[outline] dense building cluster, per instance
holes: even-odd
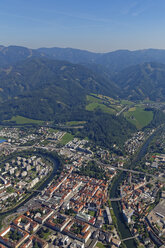
[[[1,165],[0,169],[1,173],[0,180],[0,209],[3,210],[7,208],[5,207],[10,207],[15,201],[19,201],[24,197],[25,191],[32,189],[38,182],[48,174],[50,170],[50,166],[46,164],[42,161],[41,157],[34,156],[30,156],[26,158],[24,157],[16,157],[16,158]]]

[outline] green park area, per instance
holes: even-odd
[[[106,246],[101,243],[102,242],[97,242],[96,247],[101,248],[105,248]]]
[[[97,212],[91,210],[87,213],[93,217],[95,217],[96,213]]]
[[[60,139],[60,144],[64,145],[68,143],[69,141],[73,140],[74,136],[73,135],[69,133],[65,133],[61,140]]]
[[[46,240],[48,239],[52,232],[51,231],[49,228],[44,228],[42,226],[40,230],[39,228],[39,231],[37,233],[38,236],[43,239]]]

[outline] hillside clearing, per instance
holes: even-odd
[[[20,123],[20,125],[23,124],[42,124],[45,122],[41,120],[36,120],[21,116],[13,116],[10,120],[6,120],[3,122],[14,122],[19,125]]]
[[[146,111],[144,108],[140,107],[133,107],[135,108],[130,108],[126,113],[125,111],[124,115],[128,121],[129,121],[137,127],[137,129],[141,129],[148,125],[153,119],[153,112],[151,111]]]
[[[94,110],[100,109],[102,112],[111,114],[115,114],[116,112],[116,105],[115,108],[110,106],[110,102],[106,100],[106,101],[103,99],[101,99],[95,96],[87,95],[87,101],[86,110],[91,111],[96,111]]]

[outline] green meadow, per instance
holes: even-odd
[[[45,121],[37,120],[36,120],[28,118],[21,116],[14,116],[9,120],[4,121],[7,122],[15,122],[17,124],[21,124],[19,125],[24,124],[43,124],[44,122]]]
[[[131,108],[126,112],[124,114],[128,121],[129,121],[133,124],[139,129],[141,129],[149,124],[153,119],[153,112],[151,111],[146,111],[144,108],[140,107],[133,107]]]
[[[82,125],[86,123],[86,121],[70,121],[65,123],[67,124],[65,125],[72,126]]]
[[[60,144],[64,145],[68,143],[69,141],[73,140],[74,136],[72,134],[68,133],[64,134],[64,135],[60,141]]]
[[[93,111],[97,109],[100,109],[102,112],[112,114],[116,112],[115,109],[114,109],[109,106],[105,105],[105,101],[101,99],[96,98],[95,96],[87,95],[87,101],[86,110],[91,111]]]

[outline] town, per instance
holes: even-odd
[[[130,156],[136,153],[147,137],[153,134],[155,130],[135,133],[133,137],[125,143],[125,155],[119,155],[98,146],[95,150],[88,140],[78,138],[64,130],[57,130],[46,127],[36,127],[32,129],[5,127],[0,130],[0,136],[3,139],[0,145],[0,153],[1,159],[0,170],[1,174],[0,179],[0,216],[9,211],[9,214],[2,219],[0,234],[0,247],[18,247],[22,248],[31,247],[113,247],[124,247],[125,240],[131,240],[141,247],[152,247],[163,246],[165,237],[165,215],[164,211],[165,207],[164,188],[165,164],[165,154],[148,153],[143,164],[143,170],[141,175],[138,165],[132,171],[126,170],[124,179],[121,182],[116,198],[110,197],[114,179],[119,176]],[[124,223],[129,228],[131,235],[125,239],[121,237],[120,231],[116,222],[115,216],[111,202],[115,201],[118,205],[122,214]],[[44,187],[40,188],[53,172],[53,162],[45,155],[44,157],[41,151],[43,151],[47,154],[54,152],[63,159],[63,167]],[[148,167],[154,171],[156,176],[150,176]],[[16,209],[13,214],[12,209]]]

